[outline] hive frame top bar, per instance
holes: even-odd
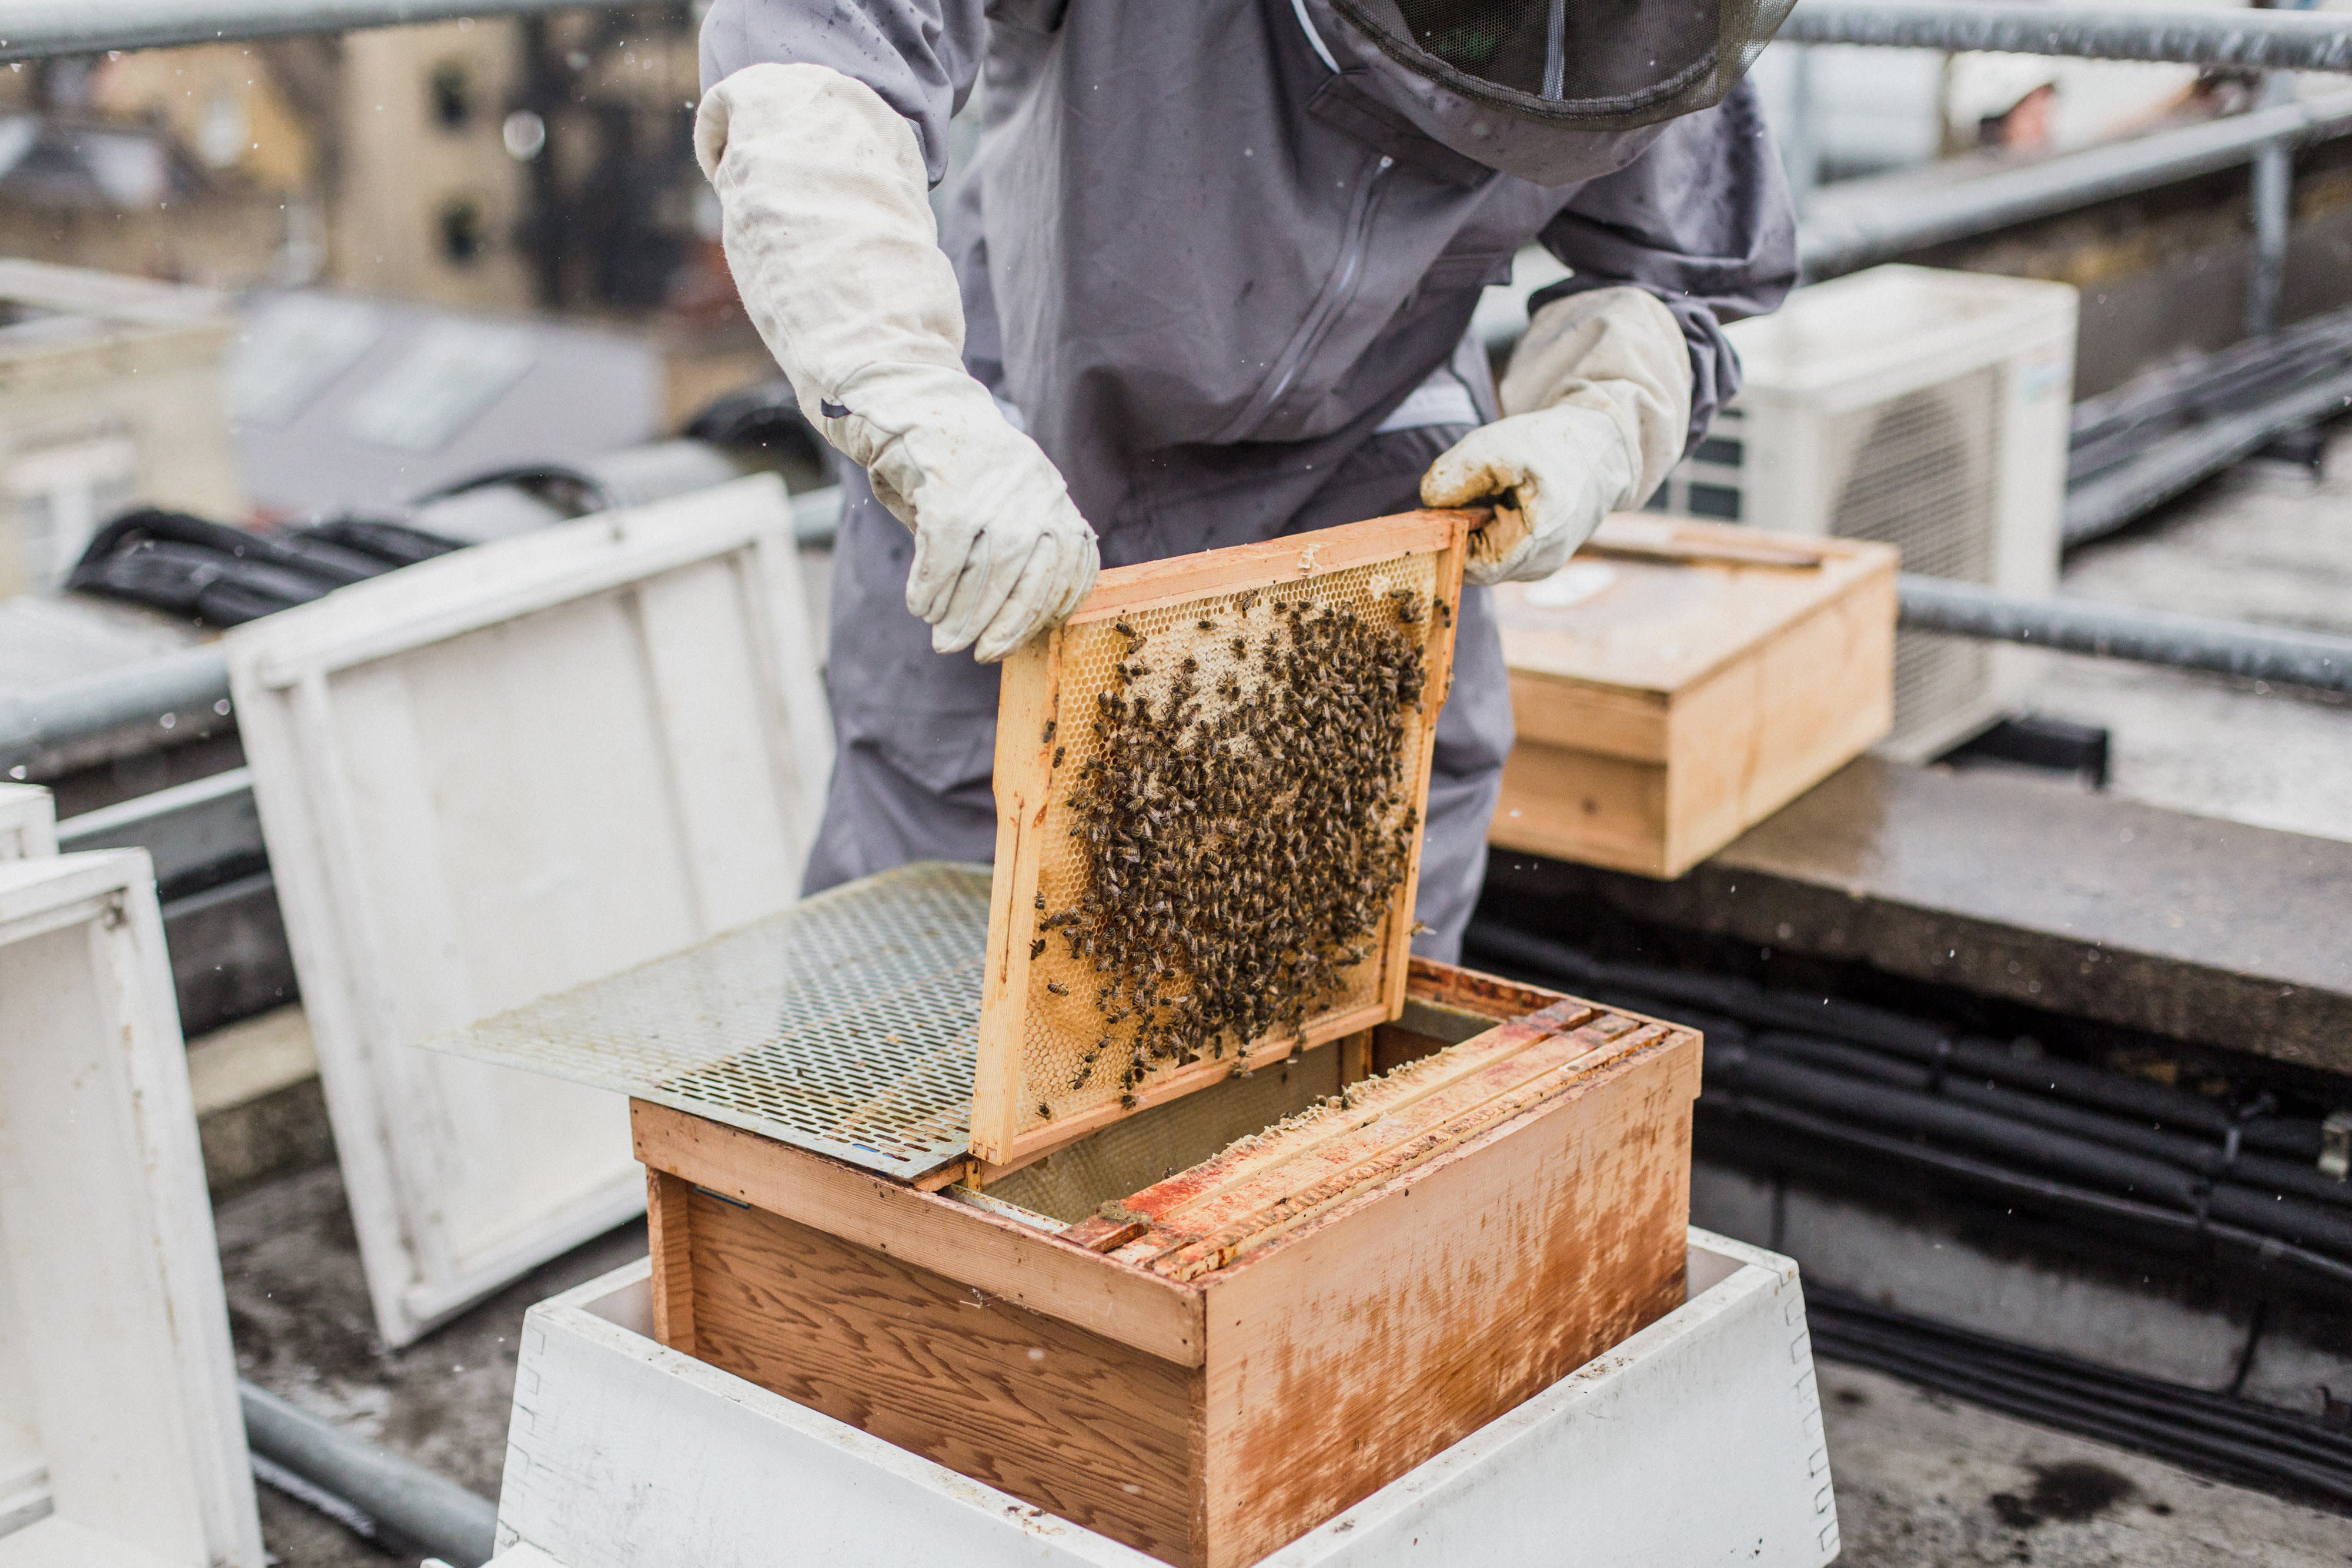
[[[999,821],[971,1135],[972,1155],[990,1166],[1014,1166],[1137,1112],[1390,1019],[1402,1008],[1434,722],[1450,682],[1454,617],[1468,533],[1488,517],[1484,511],[1421,511],[1104,571],[1093,594],[1065,623],[1026,643],[1003,664],[993,782]],[[1108,691],[1173,706],[1179,695],[1147,671],[1180,657],[1188,690],[1197,665],[1202,700],[1215,695],[1168,757],[1199,758],[1192,733],[1234,735],[1220,726],[1239,715],[1258,714],[1275,679],[1271,638],[1276,603],[1352,604],[1354,616],[1403,593],[1425,607],[1407,642],[1419,649],[1424,694],[1407,710],[1396,763],[1412,823],[1402,881],[1385,896],[1387,913],[1361,932],[1370,954],[1343,966],[1341,990],[1322,994],[1301,1020],[1191,1054],[1147,1057],[1141,1039],[1115,1036],[1124,1019],[1152,1016],[1153,1009],[1083,995],[1099,977],[1078,955],[1080,925],[1066,931],[1068,953],[1049,952],[1049,901],[1066,920],[1091,894],[1071,814],[1090,752],[1108,744],[1094,700]],[[1149,643],[1152,653],[1129,686],[1125,661]],[[1240,655],[1242,641],[1268,638],[1261,664]],[[1103,643],[1111,625],[1134,641],[1124,653]],[[1182,985],[1192,961],[1178,954],[1168,984]],[[1219,835],[1175,808],[1189,831]],[[1413,623],[1400,607],[1387,637]],[[1119,679],[1102,676],[1107,656],[1119,663]],[[1201,635],[1191,627],[1191,604],[1202,607]],[[1150,978],[1155,996],[1162,971],[1155,957]],[[1122,1071],[1131,1052],[1140,1082]]]
[[[683,951],[539,1000],[426,1042],[429,1049],[615,1091],[922,1186],[932,1173],[961,1171],[967,1146],[990,874],[987,867],[920,862],[839,887]]]

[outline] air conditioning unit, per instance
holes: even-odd
[[[2077,307],[2073,287],[2030,279],[1888,265],[1796,291],[1776,314],[1733,323],[1728,331],[1746,370],[1742,392],[1650,502],[1651,509],[1772,529],[1884,541],[1899,547],[1904,571],[1986,584],[2022,595],[2048,595],[2057,582]],[[1897,639],[1894,730],[1878,750],[1906,761],[1930,758],[2021,704],[2037,654],[2008,644],[1906,632]]]

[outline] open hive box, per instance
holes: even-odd
[[[913,865],[835,890],[694,949],[492,1019],[446,1043],[466,1053],[627,1090],[650,1185],[656,1332],[663,1343],[1168,1562],[1220,1567],[1254,1562],[1498,1416],[1683,1301],[1690,1103],[1699,1086],[1696,1033],[1406,955],[1430,729],[1448,667],[1464,517],[1424,514],[1110,574],[1078,617],[1008,664],[1000,724],[997,867]],[[1339,817],[1331,838],[1296,820],[1317,806]]]

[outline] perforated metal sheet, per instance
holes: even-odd
[[[686,951],[543,999],[427,1042],[431,1049],[612,1090],[909,1180],[966,1154],[991,876],[988,867],[923,862],[850,883]]]

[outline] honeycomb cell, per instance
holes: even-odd
[[[1418,800],[1425,775],[1425,737],[1443,692],[1423,691],[1431,640],[1450,633],[1450,614],[1433,608],[1439,557],[1421,553],[1257,591],[1206,596],[1065,629],[1053,740],[1057,758],[1043,828],[1035,938],[1046,945],[1028,967],[1021,1132],[1117,1103],[1201,1061],[1230,1061],[1237,1071],[1336,1015],[1378,1001],[1402,948],[1397,926],[1419,845]],[[1232,796],[1245,786],[1248,809],[1236,811]]]

